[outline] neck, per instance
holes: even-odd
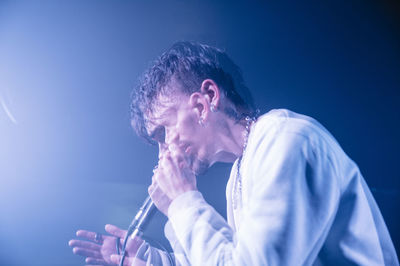
[[[214,156],[213,161],[226,162],[233,162],[243,154],[246,139],[248,135],[250,129],[246,129],[246,125],[250,127],[251,123],[246,121],[244,119],[238,122],[233,120],[227,117],[222,123],[215,124],[220,128],[214,131],[218,133],[217,134],[214,149]]]

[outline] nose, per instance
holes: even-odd
[[[173,130],[165,129],[165,136],[164,142],[160,143],[159,144],[159,159],[163,153],[169,150],[169,147],[172,145],[177,145],[179,140],[179,135]]]
[[[168,144],[164,143],[160,143],[158,144],[159,148],[159,152],[158,157],[160,159],[164,153],[168,150]]]
[[[179,135],[177,131],[173,128],[166,128],[165,133],[165,143],[168,147],[169,146],[172,144],[177,144],[177,143],[179,139]]]

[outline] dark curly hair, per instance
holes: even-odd
[[[132,94],[131,107],[131,123],[137,134],[143,137],[151,143],[154,143],[148,135],[146,128],[146,123],[148,115],[152,112],[157,100],[158,95],[171,93],[171,86],[167,86],[172,79],[178,82],[181,92],[188,95],[200,90],[202,82],[206,79],[212,79],[219,87],[221,91],[232,104],[227,104],[222,107],[222,111],[237,121],[239,121],[247,116],[256,116],[256,112],[253,100],[248,88],[245,86],[241,72],[238,66],[229,58],[227,54],[217,48],[202,44],[184,41],[175,43],[172,47],[160,56],[149,69],[145,72],[140,80],[139,84],[134,90]]]

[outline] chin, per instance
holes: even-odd
[[[196,176],[197,175],[202,175],[206,173],[210,166],[210,163],[207,161],[199,160],[195,160],[193,163],[192,169]]]

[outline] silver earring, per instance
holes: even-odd
[[[211,111],[215,113],[216,111],[217,113],[217,107],[213,104],[211,104],[210,109]]]
[[[200,117],[198,121],[199,125],[203,127],[204,127],[204,121],[203,117]]]

